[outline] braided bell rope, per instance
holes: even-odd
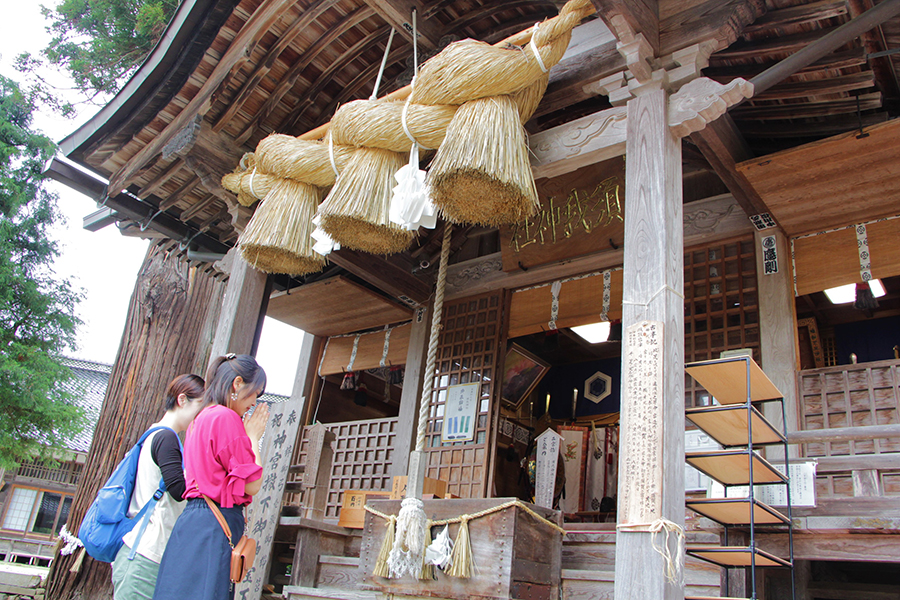
[[[419,415],[415,450],[422,453],[425,448],[427,425],[430,411],[434,380],[434,373],[445,291],[446,281],[446,275],[450,246],[452,227],[451,223],[446,223],[441,250],[439,272],[436,288],[432,319],[422,392],[420,399]]]

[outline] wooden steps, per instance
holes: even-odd
[[[282,594],[288,600],[379,600],[380,593],[372,591],[350,589],[334,587],[318,587],[284,586]]]

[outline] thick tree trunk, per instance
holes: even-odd
[[[165,244],[152,244],[137,278],[124,331],[88,456],[72,505],[67,528],[75,534],[83,517],[99,489],[126,452],[150,424],[162,417],[165,387],[175,375],[191,372],[203,375],[208,357],[201,347],[211,343],[208,331],[203,337],[208,314],[217,315],[216,307],[221,304],[224,284],[192,267],[175,252],[167,251]],[[112,597],[110,566],[85,556],[78,569],[77,561],[80,550],[70,556],[61,556],[57,550],[47,582],[46,597],[58,600],[81,599],[104,599]]]

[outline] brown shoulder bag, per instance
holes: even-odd
[[[257,545],[256,541],[244,534],[237,544],[232,544],[232,534],[229,527],[217,505],[206,496],[203,497],[209,506],[223,530],[226,536],[228,543],[232,550],[230,569],[230,579],[232,583],[238,583],[242,581],[253,564],[255,558]]]

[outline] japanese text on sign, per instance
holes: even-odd
[[[627,328],[625,343],[621,437],[620,443],[622,470],[629,475],[620,484],[619,494],[623,496],[620,504],[625,510],[620,522],[626,524],[649,524],[662,517],[662,445],[663,423],[662,401],[663,389],[663,323],[654,321],[642,321]]]
[[[603,180],[591,191],[572,189],[564,201],[552,195],[534,216],[514,225],[510,245],[516,252],[532,244],[552,244],[562,239],[570,238],[580,229],[589,234],[595,228],[608,226],[614,222],[624,222],[624,212],[621,183],[619,177],[614,176]]]

